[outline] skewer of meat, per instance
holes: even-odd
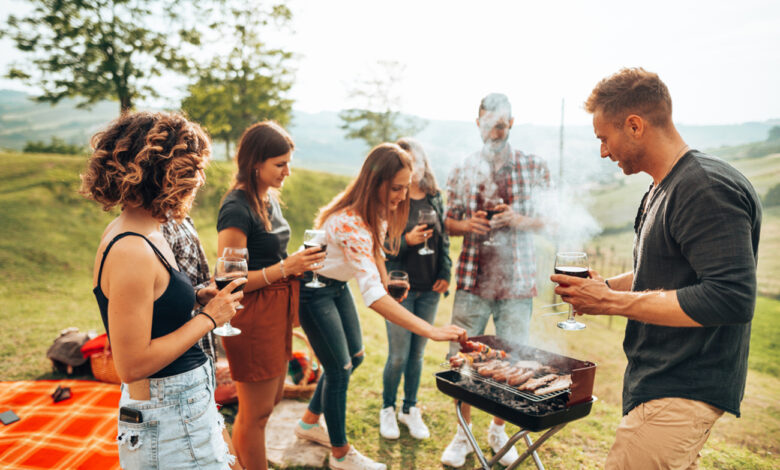
[[[570,387],[572,383],[570,375],[558,376],[559,378],[549,383],[545,386],[541,388],[536,389],[534,392],[535,395],[542,395],[546,394],[560,391],[565,390]]]

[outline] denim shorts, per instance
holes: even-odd
[[[140,411],[142,415],[142,423],[118,422],[118,443],[120,464],[123,469],[229,469],[229,464],[233,459],[222,436],[224,422],[214,402],[215,378],[211,361],[207,360],[203,365],[182,374],[150,380],[150,400],[134,400],[130,398],[125,383],[121,388],[120,407],[126,407]]]

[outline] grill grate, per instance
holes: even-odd
[[[487,377],[481,375],[469,367],[465,367],[457,371],[462,375],[467,376],[473,380],[477,380],[508,392],[518,395],[531,402],[541,402],[570,392],[569,388],[563,390],[542,395],[538,395],[517,389],[517,388],[504,383],[499,382]],[[450,369],[448,361],[440,365],[445,369]]]

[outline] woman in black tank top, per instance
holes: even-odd
[[[94,292],[111,344],[115,366],[123,383],[118,438],[120,461],[122,468],[193,468],[226,469],[231,461],[219,427],[221,423],[213,398],[214,375],[211,363],[196,343],[208,331],[232,318],[243,293],[231,291],[247,280],[236,280],[221,291],[202,309],[202,315],[190,316],[195,298],[189,279],[173,264],[174,257],[160,230],[161,221],[183,218],[189,210],[198,188],[205,181],[204,169],[210,155],[209,141],[202,129],[179,115],[164,113],[136,113],[122,116],[92,138],[94,152],[82,177],[81,194],[102,204],[105,210],[120,205],[122,212],[105,230],[95,259]],[[195,452],[181,453],[181,445],[187,439]]]

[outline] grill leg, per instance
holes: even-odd
[[[462,428],[478,459],[484,470],[490,470],[491,468],[483,453],[477,443],[461,411],[462,401],[458,400],[456,404],[456,412],[459,423]]]
[[[534,462],[539,470],[545,470],[536,452],[537,449],[548,439],[563,428],[567,423],[562,423],[551,428],[540,437],[536,442],[532,442],[529,436],[526,433],[525,437],[528,448],[519,458],[504,470],[513,470],[524,460],[530,455],[533,455]]]

